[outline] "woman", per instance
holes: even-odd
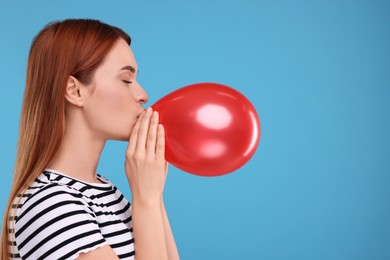
[[[94,20],[70,19],[47,25],[33,41],[29,55],[26,87],[23,105],[13,185],[3,224],[2,237],[2,259],[135,259],[180,259],[166,213],[162,196],[167,172],[167,164],[164,158],[164,129],[158,122],[158,112],[141,107],[148,100],[148,96],[136,80],[138,68],[130,46],[130,37],[120,29]],[[114,185],[104,177],[96,173],[99,158],[106,140],[128,140],[128,147],[126,151],[125,170],[132,194],[132,205],[128,202]]]

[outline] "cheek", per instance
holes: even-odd
[[[136,121],[136,116],[132,107],[130,92],[126,89],[113,89],[109,91],[101,91],[97,93],[91,105],[89,111],[90,111],[91,125],[94,130],[103,134],[105,138],[120,139],[128,137],[132,127]]]

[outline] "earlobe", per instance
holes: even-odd
[[[79,107],[82,107],[83,105],[83,96],[81,90],[81,84],[75,77],[71,76],[69,76],[65,91],[65,97],[68,102]]]

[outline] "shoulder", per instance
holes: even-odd
[[[34,215],[43,212],[47,212],[56,208],[72,207],[75,205],[86,206],[88,209],[87,203],[83,200],[82,195],[79,191],[73,189],[67,186],[56,183],[46,183],[37,188],[32,190],[28,190],[25,194],[25,198],[19,205],[19,209],[16,220],[17,222],[23,218],[28,212],[33,212]]]
[[[20,207],[15,220],[14,233],[15,231],[15,240],[20,254],[26,258],[30,257],[35,258],[52,256],[54,258],[65,255],[70,256],[79,251],[80,247],[87,248],[105,245],[106,243],[101,234],[95,215],[79,191],[75,190],[70,187],[56,183],[44,183],[31,194]]]
[[[86,201],[82,198],[82,194],[66,186],[61,185],[57,183],[44,184],[26,199],[24,203],[20,205],[15,218],[15,233],[16,237],[23,234],[23,233],[30,234],[42,226],[51,226],[51,228],[65,225],[78,219],[86,220],[91,223],[96,223],[95,216],[93,212]]]

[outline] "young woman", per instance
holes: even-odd
[[[20,127],[18,149],[15,167],[13,185],[4,219],[2,233],[2,259],[135,259],[180,259],[164,206],[163,191],[167,173],[167,163],[164,158],[165,143],[163,126],[158,124],[158,112],[142,108],[149,98],[136,79],[138,68],[130,46],[130,37],[120,29],[95,20],[71,19],[49,24],[39,33],[33,41],[29,55],[26,86],[24,97]],[[108,179],[96,173],[99,158],[106,140],[128,140],[125,161],[125,170],[132,194],[132,205],[127,201],[119,190]]]

